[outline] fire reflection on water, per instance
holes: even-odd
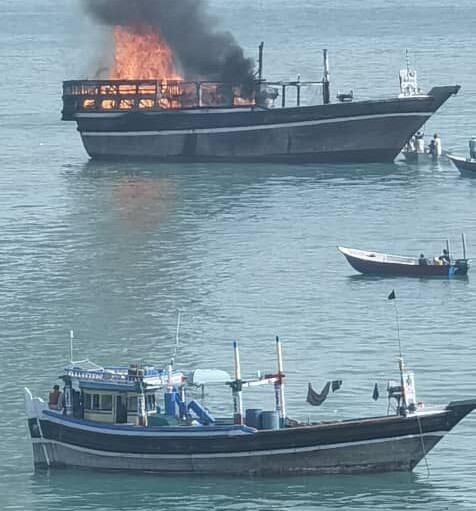
[[[119,209],[122,222],[125,226],[127,231],[133,233],[155,230],[165,223],[171,209],[174,205],[176,201],[176,186],[175,182],[165,177],[151,177],[149,178],[139,177],[125,179],[119,183],[115,191],[115,199]]]

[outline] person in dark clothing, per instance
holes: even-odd
[[[61,394],[59,385],[54,385],[52,390],[49,394],[49,396],[48,405],[50,409],[58,409],[58,408],[60,404],[60,398]]]
[[[424,255],[425,254],[420,254],[420,256],[418,260],[419,265],[426,265],[428,264],[427,260]]]
[[[447,249],[443,249],[443,253],[440,257],[439,255],[439,260],[443,262],[443,264],[450,264],[450,258],[449,253]]]

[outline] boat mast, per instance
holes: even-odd
[[[448,253],[448,256],[451,257],[450,242],[447,238],[446,243],[446,245]]]
[[[259,50],[258,69],[258,78],[259,86],[260,86],[263,79],[263,58],[264,42],[262,41],[259,46]]]
[[[465,235],[463,232],[461,235],[462,239],[463,257],[463,259],[467,260],[466,259],[466,244]]]
[[[283,377],[284,379],[283,364],[282,349],[280,340],[278,336],[276,336],[277,369],[277,379],[275,383],[276,412],[278,412],[280,419],[280,427],[284,427],[286,419],[286,412],[285,403],[284,388]]]
[[[243,424],[243,412],[242,389],[241,371],[238,344],[235,340],[233,344],[234,354],[234,361],[235,379],[232,383],[233,400],[234,418],[234,424]]]
[[[401,400],[399,403],[399,408],[398,413],[402,414],[406,414],[407,405],[407,401],[404,382],[404,369],[405,369],[401,346],[400,333],[399,322],[399,318],[396,295],[394,289],[387,298],[394,302],[395,312],[396,317],[397,337],[399,353],[399,364],[400,380],[401,396]]]
[[[70,359],[71,365],[73,362],[73,346],[74,334],[73,330],[70,330]]]
[[[137,425],[142,426],[147,426],[147,416],[145,404],[144,384],[141,378],[138,373],[137,379],[139,380],[137,384],[138,385],[137,394]]]

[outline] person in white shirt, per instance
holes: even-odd
[[[470,158],[472,159],[476,159],[476,137],[474,136],[473,135],[469,141],[469,146]]]
[[[437,157],[441,156],[442,152],[442,147],[441,140],[438,134],[435,134],[433,138],[430,143],[429,150],[430,148],[430,152],[433,156]]]

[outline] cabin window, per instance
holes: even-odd
[[[108,411],[112,410],[112,395],[106,394],[108,395],[102,395],[101,400],[101,409],[104,410]]]
[[[83,405],[84,409],[93,410],[99,410],[100,408],[100,395],[98,394],[94,394],[84,393],[83,401]]]
[[[137,411],[137,397],[135,396],[128,398],[128,411],[135,412]]]
[[[85,393],[84,392],[83,401],[83,405],[84,409],[91,409],[91,394]]]
[[[146,398],[146,410],[150,411],[155,410],[156,406],[155,405],[155,395],[151,394],[153,395],[147,395]]]

